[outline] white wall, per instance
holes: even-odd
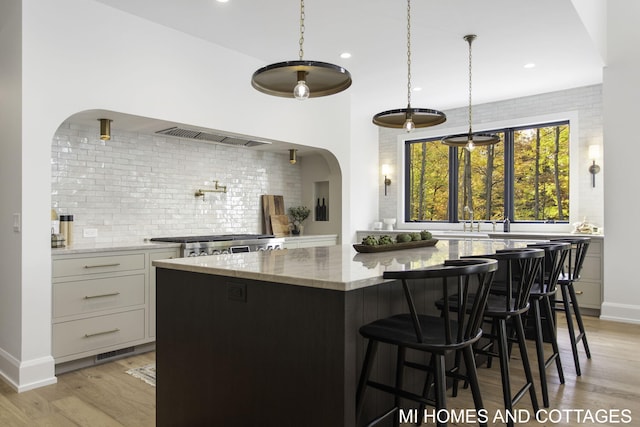
[[[23,90],[21,97],[15,88],[11,98],[2,97],[3,136],[13,142],[3,145],[3,169],[12,172],[11,179],[2,180],[4,208],[1,249],[12,258],[4,260],[3,280],[10,281],[0,300],[0,311],[8,320],[0,330],[0,367],[7,380],[21,391],[54,380],[51,356],[51,310],[50,221],[51,191],[50,144],[55,131],[67,117],[84,110],[103,109],[208,128],[325,148],[335,155],[342,168],[348,170],[354,144],[350,144],[350,96],[348,92],[330,97],[310,100],[304,103],[267,96],[252,89],[249,83],[250,75],[264,63],[88,0],[22,0],[23,16],[19,19],[14,10],[20,2],[2,2],[2,14],[9,13],[16,25],[22,21],[22,76],[18,73],[19,29],[12,26],[8,39],[2,38],[3,65],[6,59],[5,51],[13,51],[8,67],[14,67],[9,76],[1,78]],[[19,238],[11,234],[9,211],[22,213],[23,229]],[[348,200],[357,183],[347,174],[343,179],[343,201]],[[348,214],[343,224],[343,233],[351,228]]]
[[[607,66],[605,70],[603,86],[604,102],[604,157],[608,165],[605,177],[605,229],[606,237],[604,241],[604,301],[601,318],[640,323],[640,279],[636,270],[640,232],[637,218],[640,207],[637,172],[640,149],[637,138],[640,86],[638,82],[638,70],[640,66],[640,50],[632,47],[632,41],[640,40],[640,28],[637,24],[640,17],[640,2],[629,2],[609,1],[607,10],[608,20]]]
[[[13,231],[13,213],[22,213],[22,185],[23,157],[21,119],[20,115],[22,107],[21,24],[21,9],[19,0],[9,0],[1,3],[0,10],[0,75],[0,142],[2,153],[0,157],[0,211],[0,243],[2,250],[0,260],[0,290],[1,294],[0,303],[0,373],[7,378],[17,378],[23,353],[21,333],[22,335],[23,320],[21,311],[23,271],[26,268],[21,265],[23,249],[22,235]],[[43,336],[45,347],[47,337]],[[24,220],[22,225],[28,225]]]

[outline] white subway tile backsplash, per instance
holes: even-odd
[[[146,237],[185,234],[242,233],[262,233],[262,214],[260,195],[265,194],[282,194],[287,207],[300,204],[302,191],[300,167],[289,165],[287,153],[276,153],[168,137],[117,131],[112,127],[112,140],[104,142],[98,139],[96,129],[65,122],[58,130],[52,141],[51,165],[52,175],[52,206],[61,214],[74,214],[75,240],[78,244],[88,241],[106,243],[126,241],[134,237]],[[215,179],[228,188],[226,193],[207,193],[204,200],[194,196],[196,189],[213,189]],[[85,238],[79,230],[86,228],[98,228],[98,238]]]

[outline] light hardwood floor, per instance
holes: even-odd
[[[143,366],[156,360],[153,352],[60,375],[57,384],[18,394],[0,381],[0,426],[155,426],[155,388],[124,372],[131,367]],[[576,376],[568,340],[568,333],[560,315],[558,330],[566,383],[560,386],[555,368],[548,368],[551,408],[560,410],[587,409],[594,411],[598,409],[631,410],[632,422],[625,425],[640,426],[640,410],[637,405],[640,398],[640,326],[603,321],[592,317],[585,317],[592,357],[589,361],[581,350],[582,377]],[[498,367],[495,363],[493,368],[479,367],[482,394],[489,416],[493,417],[503,405]],[[539,423],[534,421],[517,425],[537,426],[568,425],[573,426],[620,425],[612,422],[606,423],[578,422],[573,412],[568,422],[556,423]],[[462,390],[457,398],[448,398],[449,408],[473,408],[469,390]],[[515,383],[523,378],[522,370],[519,366],[518,354],[516,350],[511,365]],[[532,411],[528,395],[517,405],[518,409]],[[536,363],[533,343],[529,342],[532,364]],[[533,366],[537,388],[538,371]]]

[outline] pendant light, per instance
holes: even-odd
[[[445,137],[442,141],[445,145],[456,147],[463,147],[470,151],[471,151],[477,146],[483,146],[492,145],[497,143],[501,140],[498,135],[489,133],[473,133],[472,128],[472,42],[476,39],[477,35],[464,35],[464,40],[468,42],[469,50],[469,62],[468,66],[469,76],[469,95],[468,99],[469,103],[468,110],[468,122],[469,128],[468,133],[453,135]]]
[[[299,100],[304,100],[308,98],[319,97],[335,94],[347,89],[352,82],[350,73],[345,69],[337,65],[316,61],[303,60],[304,51],[303,47],[305,26],[304,25],[305,14],[304,9],[304,0],[300,1],[300,27],[299,50],[299,60],[281,62],[268,65],[255,71],[252,77],[252,86],[259,91],[270,95],[289,98],[294,97]]]
[[[381,112],[373,116],[373,123],[381,127],[394,128],[404,128],[408,133],[415,128],[421,128],[428,127],[440,124],[446,121],[446,116],[443,112],[431,109],[411,107],[411,1],[407,0],[407,108],[396,109]]]

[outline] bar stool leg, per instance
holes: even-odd
[[[446,409],[446,369],[445,358],[444,354],[436,354],[435,357],[435,383],[436,391],[435,389],[436,407],[436,415],[442,409]],[[437,425],[438,427],[447,425],[447,423],[441,423],[438,418]]]
[[[499,360],[502,384],[503,398],[505,406],[505,410],[509,413],[513,413],[513,407],[512,403],[510,381],[509,366],[507,342],[506,319],[499,319],[498,324],[498,332],[497,339]],[[514,426],[513,421],[509,419],[507,425],[510,427]]]
[[[401,390],[403,386],[404,368],[406,352],[406,348],[399,345],[397,350],[396,369],[396,377],[395,386],[397,390]],[[394,404],[396,408],[400,408],[400,396],[396,393],[394,399]],[[394,427],[399,427],[399,417],[395,416],[394,419]]]
[[[528,383],[528,387],[534,413],[538,413],[540,408],[535,391],[534,382],[527,351],[526,344],[526,339],[522,319],[520,315],[516,315],[514,318],[516,326],[516,332],[523,365],[526,379]],[[517,402],[518,397],[516,397]]]
[[[543,306],[548,329],[551,335],[551,342],[553,354],[549,360],[554,359],[555,361],[560,383],[564,384],[565,382],[562,364],[557,341],[557,333],[553,316],[553,312],[549,296],[546,296],[542,298],[544,302]],[[546,367],[549,362],[545,362],[545,367]]]
[[[568,287],[574,312],[580,333],[576,339],[578,341],[582,340],[585,351],[587,358],[591,359],[591,356],[586,336],[584,325],[582,319],[580,310],[575,291],[574,284],[570,283]]]
[[[467,376],[470,385],[475,407],[477,413],[479,414],[484,407],[482,400],[479,384],[477,376],[477,371],[475,359],[472,348],[471,347],[467,347],[463,349],[463,355],[465,363]],[[480,423],[480,426],[487,427],[487,423]]]
[[[540,300],[537,298],[532,298],[531,303],[533,308],[534,316],[535,342],[539,370],[541,390],[544,407],[549,407],[549,402],[545,362],[543,343],[543,338],[540,305]]]
[[[581,372],[577,346],[575,335],[575,331],[571,309],[571,302],[569,293],[568,289],[568,285],[562,284],[561,289],[563,297],[562,303],[566,318],[567,326],[570,338],[570,343],[571,345],[576,373],[577,376],[581,376]]]
[[[363,404],[367,383],[368,382],[373,364],[373,360],[378,346],[378,341],[370,340],[368,344],[356,394],[356,420],[360,419],[362,414]]]

